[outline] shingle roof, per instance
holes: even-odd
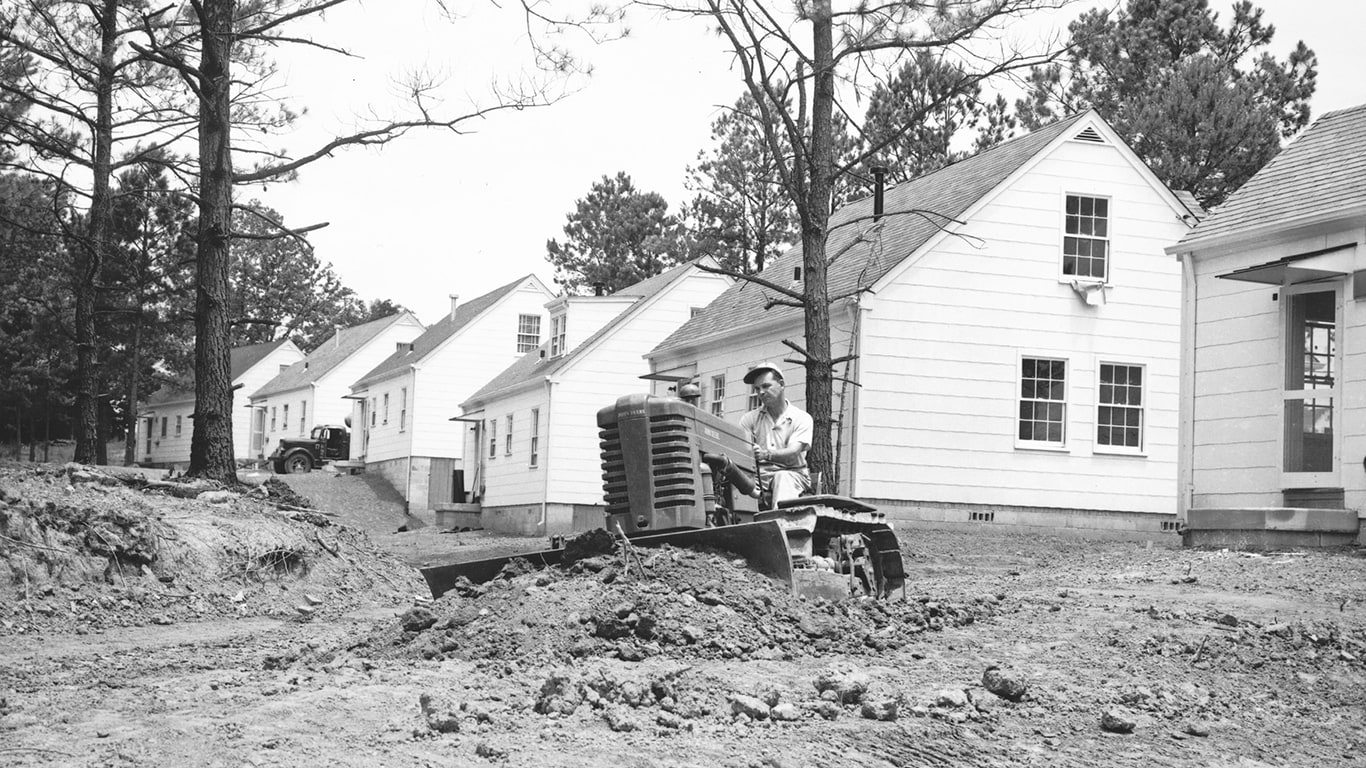
[[[352,385],[357,387],[386,376],[420,361],[495,304],[529,279],[534,279],[534,275],[529,274],[463,304],[457,305],[455,314],[448,313],[431,325],[413,341],[411,351],[398,350]]]
[[[872,284],[935,235],[948,220],[941,217],[960,218],[964,212],[1082,118],[1092,113],[1084,112],[1063,119],[931,173],[885,190],[884,225],[881,249],[852,248],[829,266],[827,276],[829,295],[836,296]],[[801,308],[779,306],[763,309],[771,291],[746,281],[738,281],[660,344],[653,352],[686,345],[716,334],[766,321],[800,317]],[[858,238],[860,226],[870,224],[874,201],[868,197],[840,208],[830,217],[826,257],[839,254]],[[776,260],[759,275],[778,285],[790,285],[794,266],[802,265],[802,249],[798,244]],[[932,211],[939,215],[932,220],[923,215],[893,215],[900,211]]]
[[[406,317],[416,320],[410,312],[400,312],[366,323],[342,329],[307,354],[303,360],[288,367],[254,393],[251,397],[261,397],[276,393],[294,390],[317,381],[390,327]]]
[[[1366,205],[1366,104],[1323,115],[1185,236],[1171,250],[1183,250],[1182,246],[1217,240],[1272,224],[1284,227],[1309,223]]]
[[[230,378],[235,381],[271,353],[289,341],[286,337],[274,341],[235,347],[230,350]],[[194,399],[193,389],[163,386],[151,394],[146,401],[147,407]]]
[[[632,296],[640,297],[588,338],[567,353],[551,358],[541,356],[548,351],[549,341],[545,342],[537,349],[524,355],[468,398],[462,406],[488,401],[502,392],[530,380],[542,379],[563,369],[580,357],[599,340],[624,323],[635,309],[683,276],[698,261],[694,261],[671,268],[662,273],[621,289],[611,295],[615,297]]]

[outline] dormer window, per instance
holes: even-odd
[[[550,344],[550,354],[552,357],[560,355],[566,351],[566,337],[567,315],[561,314],[552,318]]]
[[[1108,282],[1109,228],[1108,198],[1068,194],[1065,203],[1065,232],[1063,242],[1063,274],[1065,278],[1099,282]]]

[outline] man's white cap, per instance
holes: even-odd
[[[766,372],[772,372],[780,378],[783,377],[782,371],[774,363],[765,361],[759,364],[753,368],[744,376],[743,380],[746,385],[750,385],[754,384],[755,380]]]

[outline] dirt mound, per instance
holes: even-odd
[[[462,584],[429,606],[411,609],[399,622],[376,631],[358,648],[384,658],[538,660],[604,657],[638,661],[657,656],[678,659],[786,659],[817,656],[874,654],[900,647],[924,631],[966,624],[993,611],[994,600],[954,605],[925,598],[887,601],[852,600],[835,603],[794,597],[785,585],[723,554],[667,547],[642,552],[640,568],[613,555],[593,556],[563,568],[535,569],[523,561],[514,561],[497,580],[484,585]]]
[[[163,624],[221,616],[281,615],[306,620],[320,614],[345,612],[361,601],[407,602],[424,591],[416,573],[372,546],[363,533],[337,525],[320,513],[277,507],[268,489],[235,490],[205,483],[150,483],[139,477],[121,477],[78,465],[0,464],[0,635],[40,630],[86,632],[112,626]]]

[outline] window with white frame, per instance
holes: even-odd
[[[305,436],[308,434],[307,425],[307,401],[301,401],[300,410],[299,437]]]
[[[1122,449],[1132,451],[1141,451],[1144,444],[1144,366],[1113,363],[1101,363],[1100,367],[1096,422],[1097,428],[1096,445],[1105,449]]]
[[[521,354],[535,350],[540,344],[540,329],[541,319],[540,315],[520,314],[518,322],[517,345],[517,353]]]
[[[273,432],[276,430],[277,418],[277,411],[276,407],[271,407],[270,414],[270,431]]]
[[[497,422],[496,418],[486,420],[488,433],[489,447],[489,459],[496,458],[497,448],[497,429],[496,431]]]
[[[372,427],[376,426],[377,422],[378,409],[377,406],[377,399],[373,397],[369,399],[370,411],[370,426]]]
[[[282,407],[282,416],[281,429],[286,432],[288,431],[289,417],[289,407],[287,404]]]
[[[534,468],[538,466],[539,442],[539,408],[533,408],[530,412],[530,451],[529,466]]]
[[[161,419],[160,433],[160,437],[163,438],[167,437],[168,425],[168,417],[163,416]]]
[[[562,314],[552,317],[550,345],[550,355],[553,357],[561,354],[566,351],[566,340],[567,316]]]
[[[505,446],[505,455],[511,456],[513,445],[513,415],[509,413],[506,417],[506,427],[504,436]]]
[[[724,374],[711,377],[711,393],[710,410],[712,414],[718,417],[724,417],[724,407],[726,380]]]
[[[1021,362],[1019,410],[1017,437],[1020,444],[1063,447],[1066,435],[1066,361],[1061,359],[1034,357],[1022,357]]]
[[[175,425],[175,437],[181,437],[182,433],[182,415],[177,415]]]
[[[399,431],[402,432],[406,430],[406,414],[408,402],[407,391],[407,387],[401,388],[399,424]]]
[[[389,414],[390,396],[388,392],[384,393],[382,398],[383,406],[383,415],[381,423],[387,425],[389,421]]]
[[[747,409],[751,411],[758,409],[762,404],[757,389],[752,389],[748,396]]]
[[[1065,203],[1065,231],[1063,241],[1063,275],[1067,277],[1104,282],[1108,281],[1109,229],[1109,202],[1108,198],[1068,194]]]

